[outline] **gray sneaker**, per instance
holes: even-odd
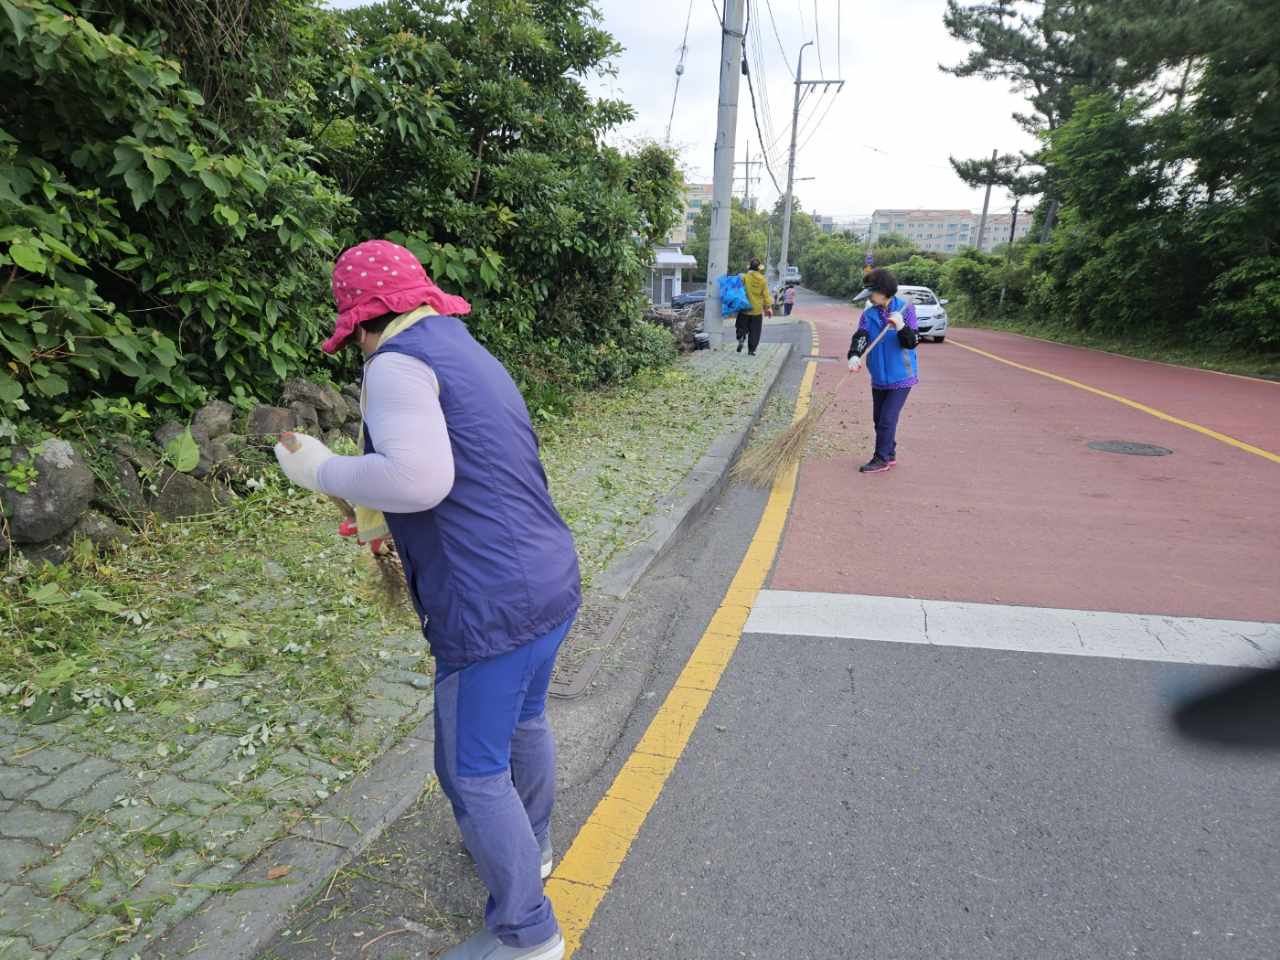
[[[541,858],[540,877],[544,880],[549,877],[552,872],[554,865],[554,854],[549,836],[539,842]]]
[[[485,928],[467,940],[443,954],[438,960],[562,960],[565,952],[565,945],[562,935],[558,932],[550,939],[542,944],[529,947],[511,947],[504,944]]]

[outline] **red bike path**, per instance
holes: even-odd
[[[898,467],[883,475],[859,475],[857,468],[871,453],[870,388],[865,372],[848,375],[843,362],[819,362],[814,394],[839,391],[814,453],[802,464],[796,498],[770,588],[1280,622],[1280,424],[1280,384],[1148,362],[987,330],[953,328],[946,343],[920,345],[921,384],[912,390],[898,433]],[[816,303],[799,313],[818,329],[821,354],[843,358],[857,313],[847,305]],[[1169,456],[1147,457],[1100,452],[1087,446],[1092,441],[1132,441],[1172,449]],[[1104,391],[1255,448],[1255,452],[1081,387]]]

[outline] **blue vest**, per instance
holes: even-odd
[[[917,351],[903,349],[892,330],[865,358],[865,364],[874,387],[883,388],[903,385],[918,377]],[[864,312],[868,334],[873,341],[887,322],[887,314],[906,311],[907,300],[894,296],[885,310],[870,304]]]
[[[574,615],[580,604],[580,574],[573,537],[551,500],[534,433],[524,400],[505,368],[472,337],[461,319],[431,315],[387,341],[376,353],[399,353],[421,360],[432,368],[440,386],[439,398],[450,438],[455,470],[454,485],[445,500],[429,511],[384,514],[403,563],[409,591],[434,656],[446,664],[460,666],[504,654],[542,637]],[[377,440],[366,427],[366,452],[375,452]]]

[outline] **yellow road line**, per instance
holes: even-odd
[[[1199,424],[1179,418],[1160,410],[1122,396],[1055,374],[1010,360],[984,350],[956,341],[952,338],[950,342],[963,349],[1006,365],[1050,379],[1117,402],[1162,420],[1202,434],[1229,445],[1279,464],[1280,455],[1240,440]]]
[[[717,610],[675,684],[636,747],[575,838],[546,885],[565,939],[567,959],[577,950],[594,915],[609,890],[617,872],[682,753],[734,653],[750,611],[770,571],[794,496],[798,467],[794,465],[775,480],[762,517],[744,557]],[[801,381],[795,412],[797,419],[808,409],[817,364],[810,362]]]

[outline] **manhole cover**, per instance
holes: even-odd
[[[1123,441],[1096,441],[1088,443],[1088,448],[1100,451],[1119,454],[1142,456],[1162,456],[1169,455],[1174,452],[1167,448],[1144,443]]]
[[[629,609],[628,603],[610,603],[587,601],[582,607],[569,634],[564,641],[558,654],[549,689],[549,695],[562,699],[572,699],[585,693],[606,652],[623,628]]]

